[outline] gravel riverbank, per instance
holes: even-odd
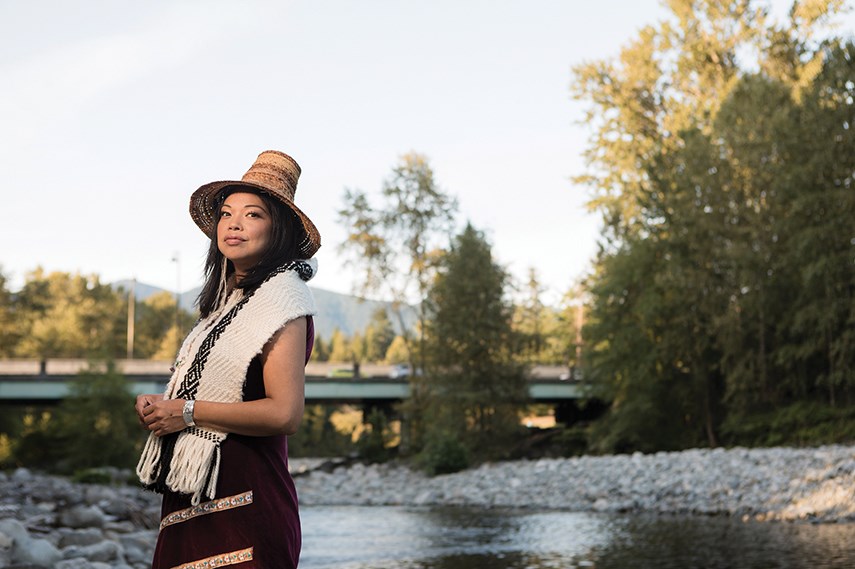
[[[459,473],[430,478],[401,466],[389,465],[355,466],[330,472],[316,471],[298,479],[301,503],[306,505],[335,504],[465,505],[491,507],[547,508],[591,512],[635,512],[740,516],[763,520],[807,520],[819,522],[855,521],[855,446],[827,446],[818,448],[796,449],[789,448],[692,450],[672,453],[641,454],[493,463]]]
[[[291,462],[302,505],[464,505],[486,507],[545,508],[592,512],[641,512],[738,516],[747,519],[825,522],[855,522],[855,446],[828,446],[804,449],[737,449],[692,450],[684,452],[534,460],[489,464],[463,472],[431,478],[400,465],[355,465],[331,469],[321,460],[296,459]],[[133,487],[78,484],[65,479],[21,470],[0,473],[0,567],[76,569],[145,569],[149,562],[159,523],[159,497]]]

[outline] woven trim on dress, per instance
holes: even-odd
[[[249,491],[243,493],[223,498],[202,503],[201,504],[173,512],[164,517],[160,525],[160,531],[168,526],[187,521],[196,517],[212,513],[216,513],[251,504],[253,501],[253,492]]]
[[[173,567],[172,569],[207,569],[242,563],[253,559],[253,548],[251,547],[246,549],[213,556],[203,559],[181,564]]]

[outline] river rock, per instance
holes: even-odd
[[[0,521],[0,532],[12,540],[12,544],[9,557],[9,563],[13,565],[32,565],[44,567],[53,567],[55,563],[61,560],[63,556],[59,549],[45,539],[32,538],[23,524],[16,520],[6,519]]]
[[[782,448],[760,449],[696,449],[680,452],[546,459],[485,464],[463,472],[429,478],[401,464],[357,466],[326,472],[311,471],[296,478],[301,504],[464,505],[486,507],[543,508],[579,511],[628,512],[748,516],[766,519],[822,521],[855,521],[855,448],[841,445],[804,449]]]
[[[102,531],[96,528],[73,529],[67,528],[59,528],[57,532],[60,536],[58,544],[60,548],[65,548],[71,546],[83,546],[92,545],[100,542],[104,540],[104,535]]]
[[[103,527],[107,520],[103,511],[98,506],[88,506],[78,505],[67,510],[60,515],[60,523],[64,526],[72,528]]]
[[[153,545],[156,541],[157,536],[157,532],[153,530],[146,530],[119,536],[117,541],[123,546],[125,559],[128,563],[135,564],[145,564],[151,561],[153,550]]]
[[[532,508],[574,511],[631,512],[736,516],[748,520],[775,520],[821,522],[855,522],[855,446],[832,445],[818,448],[726,449],[697,449],[680,452],[526,460],[484,464],[462,472],[430,477],[399,462],[370,466],[349,461],[291,461],[291,467],[302,473],[295,480],[301,505],[389,505],[422,506],[448,505],[506,508]],[[71,482],[65,478],[19,469],[7,474],[0,472],[0,567],[21,567],[73,569],[147,569],[158,533],[160,496],[131,486],[98,486]]]
[[[97,561],[106,562],[124,559],[124,551],[121,545],[113,541],[102,541],[91,545],[81,546],[71,546],[64,549],[62,552],[64,559],[83,558],[93,562]]]
[[[97,569],[96,565],[90,561],[84,558],[75,558],[73,559],[66,559],[59,562],[55,565],[55,569]]]

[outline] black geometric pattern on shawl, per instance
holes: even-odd
[[[289,270],[293,270],[297,272],[302,281],[307,281],[312,278],[313,272],[312,266],[303,261],[295,260],[279,267],[271,272],[258,287],[246,292],[244,297],[222,319],[208,334],[199,349],[176,394],[176,398],[194,399],[198,390],[200,378],[211,350],[228,325],[258,289],[275,276]],[[172,457],[179,434],[185,431],[179,431],[164,436],[160,438],[161,450],[154,482],[143,486],[147,489],[162,494],[169,490],[166,481],[170,470]],[[198,428],[188,428],[186,434],[213,440],[213,435]],[[209,480],[213,469],[212,464],[206,477]]]
[[[203,341],[184,377],[175,398],[186,399],[195,399],[200,379],[210,353],[217,341],[231,322],[259,288],[275,276],[289,270],[295,270],[303,281],[310,280],[313,271],[310,265],[302,261],[292,261],[272,271],[258,287],[246,292],[245,296],[214,326]]]

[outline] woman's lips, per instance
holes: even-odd
[[[245,241],[241,238],[237,237],[226,237],[224,240],[225,243],[229,245],[237,245]]]

